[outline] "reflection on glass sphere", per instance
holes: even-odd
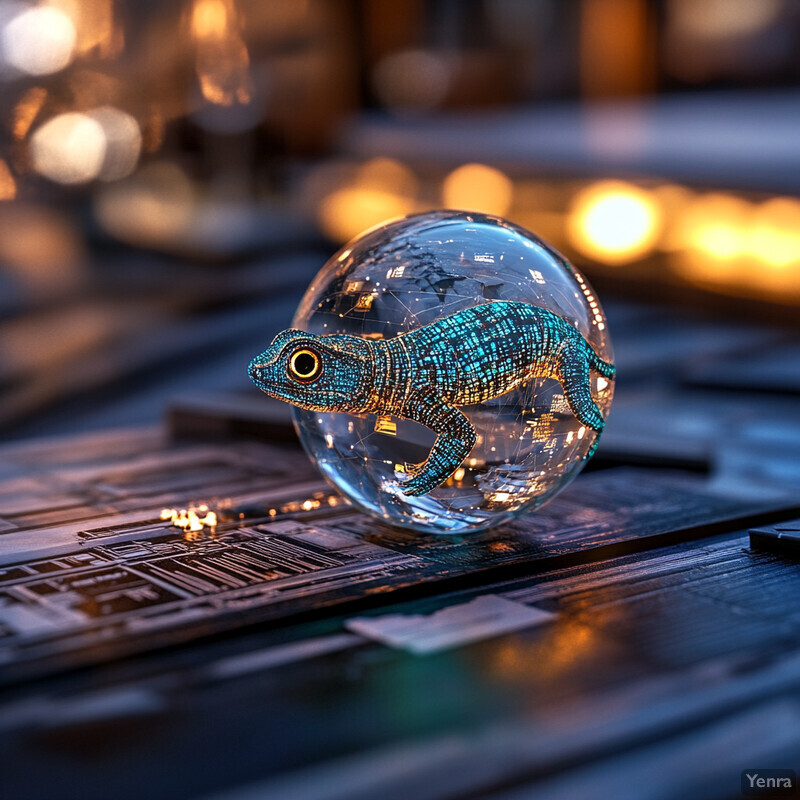
[[[553,377],[534,377],[519,387],[481,403],[461,407],[475,431],[476,443],[464,461],[443,484],[422,496],[408,496],[402,486],[427,457],[437,436],[427,426],[400,417],[293,410],[301,442],[321,470],[356,506],[390,523],[425,531],[457,533],[484,529],[541,506],[581,471],[598,435],[573,415],[563,385]],[[439,211],[408,217],[365,232],[330,259],[315,278],[298,308],[292,327],[317,334],[347,334],[371,340],[389,339],[495,300],[525,303],[549,311],[572,324],[601,359],[614,362],[604,314],[589,283],[562,256],[526,230],[497,217],[451,211]],[[613,397],[613,378],[589,372],[591,397],[605,417]]]

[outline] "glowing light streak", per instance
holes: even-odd
[[[190,30],[196,46],[196,70],[203,97],[212,104],[229,107],[236,103],[245,104],[251,102],[252,84],[249,70],[250,60],[247,48],[242,38],[239,20],[232,0],[195,0],[190,14]]]
[[[44,88],[38,87],[34,87],[28,90],[14,109],[12,121],[12,133],[17,140],[23,140],[27,135],[33,122],[39,113],[47,97],[47,92]]]
[[[0,201],[5,201],[15,199],[17,190],[16,183],[5,160],[0,159]]]

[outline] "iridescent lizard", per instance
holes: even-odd
[[[410,469],[411,478],[401,485],[407,495],[424,495],[446,481],[468,456],[476,442],[476,433],[467,416],[459,408],[496,398],[540,376],[559,380],[569,407],[577,420],[600,435],[605,421],[591,394],[591,369],[608,379],[615,375],[615,366],[602,360],[576,328],[560,316],[539,307],[519,302],[493,301],[461,311],[414,330],[383,340],[369,340],[356,336],[337,334],[317,335],[290,328],[278,334],[268,349],[251,361],[248,373],[255,384],[267,394],[311,411],[384,414],[415,421],[438,434],[426,460]],[[596,439],[587,457],[595,451]]]

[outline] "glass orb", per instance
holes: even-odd
[[[579,474],[591,452],[598,433],[574,417],[561,382],[552,377],[534,377],[517,388],[477,404],[460,406],[475,431],[475,446],[446,482],[420,496],[409,496],[401,486],[428,455],[437,435],[420,423],[393,416],[319,412],[293,408],[295,422],[302,444],[326,477],[356,506],[386,522],[426,532],[459,533],[482,530],[541,506]],[[408,217],[370,230],[350,242],[326,263],[307,290],[294,319],[293,327],[317,334],[346,334],[373,340],[387,340],[492,301],[523,303],[551,312],[572,324],[601,359],[613,363],[613,354],[605,318],[596,295],[584,277],[559,253],[531,233],[498,217],[453,211],[437,211]],[[593,370],[589,374],[591,396],[605,418],[613,398],[614,380]]]

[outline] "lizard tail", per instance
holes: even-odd
[[[585,458],[589,460],[595,453],[599,444],[600,437],[602,433],[602,430],[595,432],[595,438]]]
[[[602,376],[606,378],[614,378],[616,371],[616,367],[612,364],[601,359],[592,348],[588,348],[588,354],[590,366]]]

